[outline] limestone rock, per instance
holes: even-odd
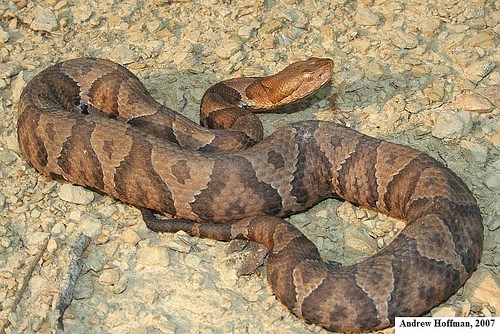
[[[471,93],[473,94],[468,94],[460,96],[457,100],[458,105],[464,109],[470,111],[481,113],[486,113],[492,111],[495,107],[488,99],[477,93]]]
[[[151,266],[160,266],[167,267],[169,263],[166,248],[162,247],[154,246],[141,246],[138,250],[137,265],[139,268],[143,268]]]
[[[131,245],[136,245],[141,239],[140,235],[135,231],[131,228],[126,228],[124,232],[123,232],[121,236],[121,240]]]
[[[94,200],[94,193],[84,188],[79,186],[75,186],[68,184],[63,184],[60,189],[58,194],[61,199],[67,202],[78,204],[86,205],[90,203]]]
[[[58,26],[57,18],[54,13],[50,8],[46,7],[45,8],[37,7],[34,11],[34,18],[31,23],[30,28],[34,30],[50,32],[57,30]]]
[[[18,64],[12,63],[7,62],[7,63],[2,62],[1,64],[0,62],[0,78],[7,78],[12,77],[20,72],[21,68]]]
[[[113,269],[105,269],[99,276],[98,280],[99,284],[106,286],[114,285],[118,282],[120,278],[120,274],[117,270]]]
[[[432,131],[432,135],[436,137],[441,139],[446,138],[459,138],[463,136],[470,131],[472,124],[471,115],[467,112],[455,112],[447,111],[439,114],[434,124]]]
[[[480,267],[464,285],[463,298],[472,302],[480,302],[478,303],[486,302],[496,310],[500,310],[500,278],[492,273],[488,268]]]

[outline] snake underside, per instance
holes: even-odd
[[[63,62],[46,69],[31,80],[24,90],[19,103],[18,138],[22,154],[42,174],[84,186],[138,207],[172,215],[175,219],[150,227],[162,231],[184,230],[194,235],[222,240],[247,239],[264,244],[269,250],[267,277],[278,299],[299,317],[330,330],[355,332],[381,329],[392,325],[396,316],[417,316],[446,300],[469,278],[479,262],[483,240],[482,218],[474,197],[462,180],[436,160],[417,150],[373,138],[332,122],[306,121],[284,126],[262,141],[262,126],[250,111],[255,109],[263,111],[300,100],[325,83],[332,74],[332,60],[314,58],[291,65],[278,74],[269,77],[232,79],[212,86],[203,97],[201,121],[212,129],[203,128],[156,102],[132,73],[114,62],[96,59],[80,59]],[[322,261],[315,245],[282,217],[303,211],[325,198],[338,197],[404,220],[408,223],[392,243],[373,256],[354,265],[334,268]]]

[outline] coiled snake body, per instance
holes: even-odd
[[[34,77],[24,89],[19,103],[18,138],[22,154],[42,174],[85,186],[141,208],[171,214],[175,219],[148,225],[155,230],[172,232],[184,230],[194,235],[222,240],[247,239],[264,244],[269,250],[267,277],[276,295],[294,314],[329,330],[354,332],[380,329],[393,325],[395,316],[417,316],[450,297],[470,276],[477,266],[482,250],[483,230],[480,212],[472,193],[454,173],[429,156],[413,149],[373,138],[331,122],[305,121],[284,126],[262,141],[262,125],[249,111],[270,109],[302,99],[328,81],[332,73],[332,60],[313,58],[292,65],[270,77],[233,79],[214,85],[203,97],[201,121],[215,130],[203,128],[156,102],[134,75],[120,65],[101,59],[76,59],[54,65]],[[407,221],[407,225],[392,243],[370,258],[351,266],[333,268],[322,261],[315,245],[291,224],[280,218],[305,210],[324,198],[338,197]]]

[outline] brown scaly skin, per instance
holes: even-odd
[[[22,154],[42,174],[85,186],[136,206],[172,215],[176,220],[156,220],[145,210],[146,223],[154,230],[172,232],[183,230],[197,236],[220,240],[249,239],[269,247],[268,279],[276,295],[294,314],[329,330],[356,332],[381,329],[393,325],[395,316],[417,316],[449,298],[470,276],[479,262],[483,240],[482,217],[472,193],[454,173],[427,155],[407,147],[375,139],[334,123],[317,121],[303,121],[281,128],[260,142],[262,129],[248,110],[266,110],[302,99],[326,83],[332,74],[332,60],[314,58],[291,65],[271,77],[234,79],[213,85],[203,99],[201,121],[217,130],[202,128],[154,101],[136,77],[121,66],[105,60],[81,59],[60,63],[40,73],[27,84],[19,103],[18,137]],[[407,221],[408,225],[392,243],[374,256],[352,266],[334,268],[322,262],[316,247],[296,228],[280,218],[305,210],[321,200],[333,195]]]

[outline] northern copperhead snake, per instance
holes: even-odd
[[[393,324],[395,316],[417,316],[449,298],[470,276],[479,262],[483,240],[483,227],[479,208],[471,192],[454,173],[429,156],[413,149],[373,138],[331,122],[303,121],[281,128],[262,141],[262,125],[248,110],[274,108],[303,98],[327,82],[332,74],[332,60],[313,58],[291,65],[276,75],[264,78],[244,78],[229,80],[212,86],[203,97],[202,123],[220,130],[205,129],[156,102],[136,77],[123,67],[110,61],[95,59],[76,59],[54,65],[34,77],[25,88],[19,102],[18,137],[22,154],[40,173],[87,187],[138,207],[171,214],[175,219],[147,225],[156,230],[173,232],[184,230],[196,236],[225,240],[238,238],[256,241],[269,247],[268,279],[276,295],[294,314],[329,330],[358,332],[385,328]],[[305,210],[324,198],[338,197],[407,221],[407,225],[392,243],[375,255],[357,264],[335,269],[321,261],[317,248],[301,232],[281,218]]]

